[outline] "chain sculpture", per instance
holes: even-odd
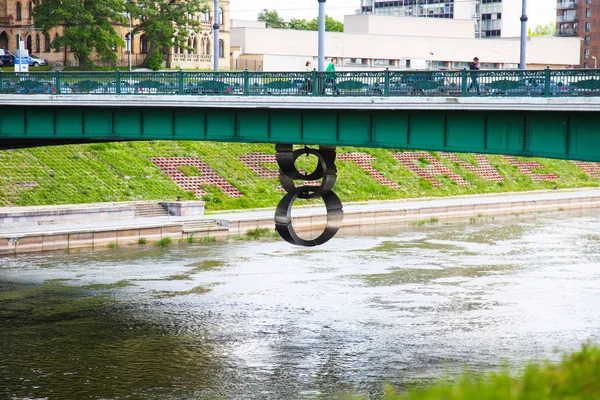
[[[337,170],[335,165],[336,147],[320,146],[318,150],[305,147],[294,151],[292,144],[277,144],[276,149],[276,159],[280,169],[279,181],[287,193],[280,202],[275,213],[275,219],[276,229],[282,238],[292,244],[307,247],[317,246],[326,243],[337,233],[341,226],[343,218],[342,204],[339,198],[332,190],[337,178]],[[322,198],[325,204],[327,212],[327,222],[323,233],[315,239],[308,240],[300,238],[296,233],[292,225],[291,213],[294,202],[298,199],[311,199]],[[319,161],[314,172],[307,174],[299,172],[294,163],[300,156],[310,154],[316,156]],[[314,181],[322,179],[320,186],[308,185],[296,187],[294,180],[307,181]]]

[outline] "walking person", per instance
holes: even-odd
[[[307,77],[306,80],[306,91],[308,94],[312,93],[312,81],[310,77]],[[313,68],[312,69],[312,64],[310,60],[308,60],[305,65],[305,72],[308,74],[312,74]]]
[[[478,96],[479,94],[480,96],[480,91],[479,84],[477,78],[478,72],[471,72],[471,83],[469,86],[469,91],[474,87],[476,88]],[[480,70],[480,65],[478,57],[474,57],[473,62],[470,63],[469,68],[472,71],[476,71]]]
[[[333,57],[330,62],[326,69],[325,76],[326,74],[325,84],[322,89],[322,94],[325,94],[326,87],[331,84],[334,95],[340,95],[337,86],[337,81],[335,69],[335,65],[337,62],[337,58]]]

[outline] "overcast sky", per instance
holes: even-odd
[[[256,20],[258,13],[265,8],[271,10],[277,10],[282,17],[288,22],[291,18],[302,18],[311,19],[318,15],[318,0],[231,0],[231,18],[235,19]],[[544,24],[556,21],[555,0],[528,0],[527,4],[528,8],[527,13],[529,17],[528,27],[533,28],[539,24]],[[326,5],[327,14],[339,20],[343,20],[343,16],[347,14],[353,14],[360,4],[360,0],[327,0]]]

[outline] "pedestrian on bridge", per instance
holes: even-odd
[[[331,84],[333,95],[339,95],[339,91],[337,87],[337,79],[335,69],[335,65],[337,62],[337,58],[333,57],[331,60],[328,66],[327,65],[325,76],[326,74],[325,84],[322,89],[322,94],[325,94],[326,88]]]
[[[479,84],[477,78],[478,73],[476,72],[471,72],[471,85],[469,86],[469,90],[470,90],[474,87],[476,88],[478,96],[479,94],[480,96],[480,91]],[[471,62],[469,68],[472,71],[476,71],[480,70],[480,65],[478,57],[474,57],[472,64]]]
[[[309,77],[307,78],[306,79],[306,91],[308,94],[312,93],[312,81],[310,77]],[[313,70],[311,61],[309,60],[308,60],[305,65],[305,72],[308,73],[312,73]]]

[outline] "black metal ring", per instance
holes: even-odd
[[[307,148],[292,151],[293,146],[286,144],[280,144],[276,146],[276,157],[280,170],[279,180],[285,191],[289,193],[295,192],[297,188],[293,180],[314,181],[322,178],[321,186],[310,186],[311,189],[316,188],[316,190],[305,190],[297,196],[300,198],[307,199],[320,197],[325,193],[331,190],[335,184],[337,179],[337,169],[335,165],[335,161],[336,155],[335,148],[321,147],[318,151],[313,149]],[[310,174],[303,174],[299,172],[295,166],[295,162],[302,154],[313,154],[318,158],[319,162],[316,169]]]
[[[334,192],[330,191],[322,195],[327,211],[327,221],[326,226],[322,234],[316,238],[311,240],[306,240],[299,237],[296,233],[292,225],[291,216],[291,212],[294,201],[299,197],[300,193],[308,187],[300,187],[296,191],[287,193],[280,202],[276,210],[275,217],[276,230],[284,240],[292,244],[307,247],[314,247],[325,243],[331,239],[339,230],[341,226],[343,218],[343,209],[342,204],[338,196]]]

